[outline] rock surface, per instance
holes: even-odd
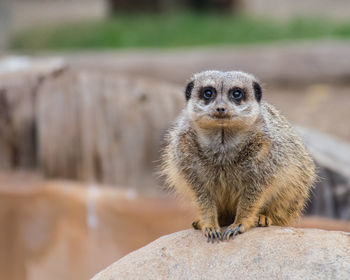
[[[84,280],[89,279],[102,269],[129,253],[146,245],[160,237],[181,230],[188,229],[196,216],[193,207],[170,196],[145,196],[135,190],[94,184],[86,184],[65,180],[45,180],[40,174],[32,172],[0,172],[0,249],[0,280],[36,280],[40,279],[61,280]],[[294,226],[298,227],[345,231],[350,232],[350,222],[333,220],[316,217],[304,217]]]
[[[347,143],[311,129],[307,128],[298,127],[298,131],[306,145],[307,149],[312,155],[318,166],[317,172],[320,179],[316,183],[315,189],[313,191],[305,213],[309,215],[317,215],[332,218],[350,220],[350,147]]]
[[[125,185],[134,187],[145,186],[154,186],[154,179],[152,175],[156,167],[165,133],[182,108],[184,101],[182,88],[153,80],[134,77],[117,75],[112,72],[101,73],[78,71],[67,71],[54,80],[43,84],[37,98],[37,118],[40,167],[46,176],[79,179],[117,185]]]
[[[126,256],[91,278],[95,280],[130,279],[350,279],[350,234],[345,232],[325,231],[313,229],[303,229],[271,227],[269,228],[257,228],[240,235],[233,240],[213,244],[207,243],[199,231],[189,230],[179,232],[162,237],[150,244]]]
[[[36,113],[35,100],[42,82],[52,79],[57,75],[65,70],[66,66],[65,61],[57,58],[39,59],[33,59],[26,57],[6,57],[0,60],[0,159],[0,169],[27,168],[31,168],[35,167],[37,161],[36,146],[36,128],[35,117]]]
[[[146,197],[131,189],[126,189],[62,180],[44,180],[39,174],[24,172],[0,172],[0,280],[36,280],[40,279],[61,280],[86,280],[114,261],[164,235],[190,227],[194,215],[188,207],[169,197]]]

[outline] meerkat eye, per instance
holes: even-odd
[[[203,93],[203,97],[208,100],[208,99],[212,98],[213,94],[213,91],[210,89],[206,89]]]
[[[230,100],[238,102],[242,100],[245,96],[245,94],[243,90],[239,88],[234,88],[230,90],[228,95],[229,95]]]
[[[201,90],[200,98],[201,98],[207,101],[214,99],[216,95],[216,92],[214,88],[210,87],[206,87]]]

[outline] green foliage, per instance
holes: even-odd
[[[176,13],[174,14],[155,14],[121,15],[101,21],[95,21],[68,23],[57,26],[40,27],[15,34],[10,43],[10,48],[21,50],[61,49],[65,50],[76,49],[119,48],[134,47],[172,47],[189,46],[247,44],[264,42],[323,38],[350,38],[350,22],[339,22],[323,19],[310,19],[300,18],[284,22],[263,18],[254,18],[245,16],[210,14]]]

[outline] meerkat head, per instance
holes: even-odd
[[[202,128],[221,127],[243,128],[252,125],[256,120],[260,113],[260,104],[262,96],[262,89],[255,77],[247,73],[236,71],[225,72],[219,71],[205,71],[193,75],[186,87],[185,94],[187,103],[186,109],[189,119],[196,123],[197,126]]]

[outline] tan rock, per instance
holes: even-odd
[[[107,184],[124,185],[141,188],[154,185],[153,171],[159,163],[159,154],[162,147],[162,142],[166,131],[183,106],[184,100],[182,89],[173,85],[152,80],[127,76],[122,76],[111,73],[76,72],[72,71],[59,76],[54,80],[44,84],[38,96],[37,110],[38,135],[40,162],[41,168],[47,177],[60,177],[102,182]]]
[[[240,235],[233,240],[212,244],[206,242],[200,231],[187,230],[164,236],[144,247],[131,253],[110,266],[91,279],[96,280],[129,279],[319,279],[350,279],[350,234],[344,232],[326,231],[320,230],[271,227],[269,228],[257,228]]]
[[[24,172],[0,172],[0,279],[13,280],[33,280],[42,279],[59,280],[64,279],[71,280],[86,280],[114,261],[164,235],[177,231],[189,228],[196,216],[193,209],[187,204],[168,196],[145,196],[133,189],[128,189],[91,184],[85,184],[64,180],[45,180],[39,174]],[[316,217],[305,217],[295,226],[350,231],[350,222],[322,219]],[[200,234],[198,238],[200,245],[204,242]]]
[[[181,230],[189,227],[194,215],[189,207],[170,197],[146,197],[131,189],[88,184],[64,180],[44,180],[39,175],[25,172],[15,173],[8,173],[0,172],[0,280],[33,280],[42,279],[59,280],[63,279],[72,280],[86,280],[114,261],[166,234]]]
[[[31,168],[35,167],[37,161],[36,146],[36,132],[35,113],[36,115],[35,100],[42,82],[52,79],[57,75],[64,71],[66,67],[64,60],[60,59],[33,59],[26,57],[18,57],[6,57],[0,60],[0,159],[0,169],[25,168]]]

